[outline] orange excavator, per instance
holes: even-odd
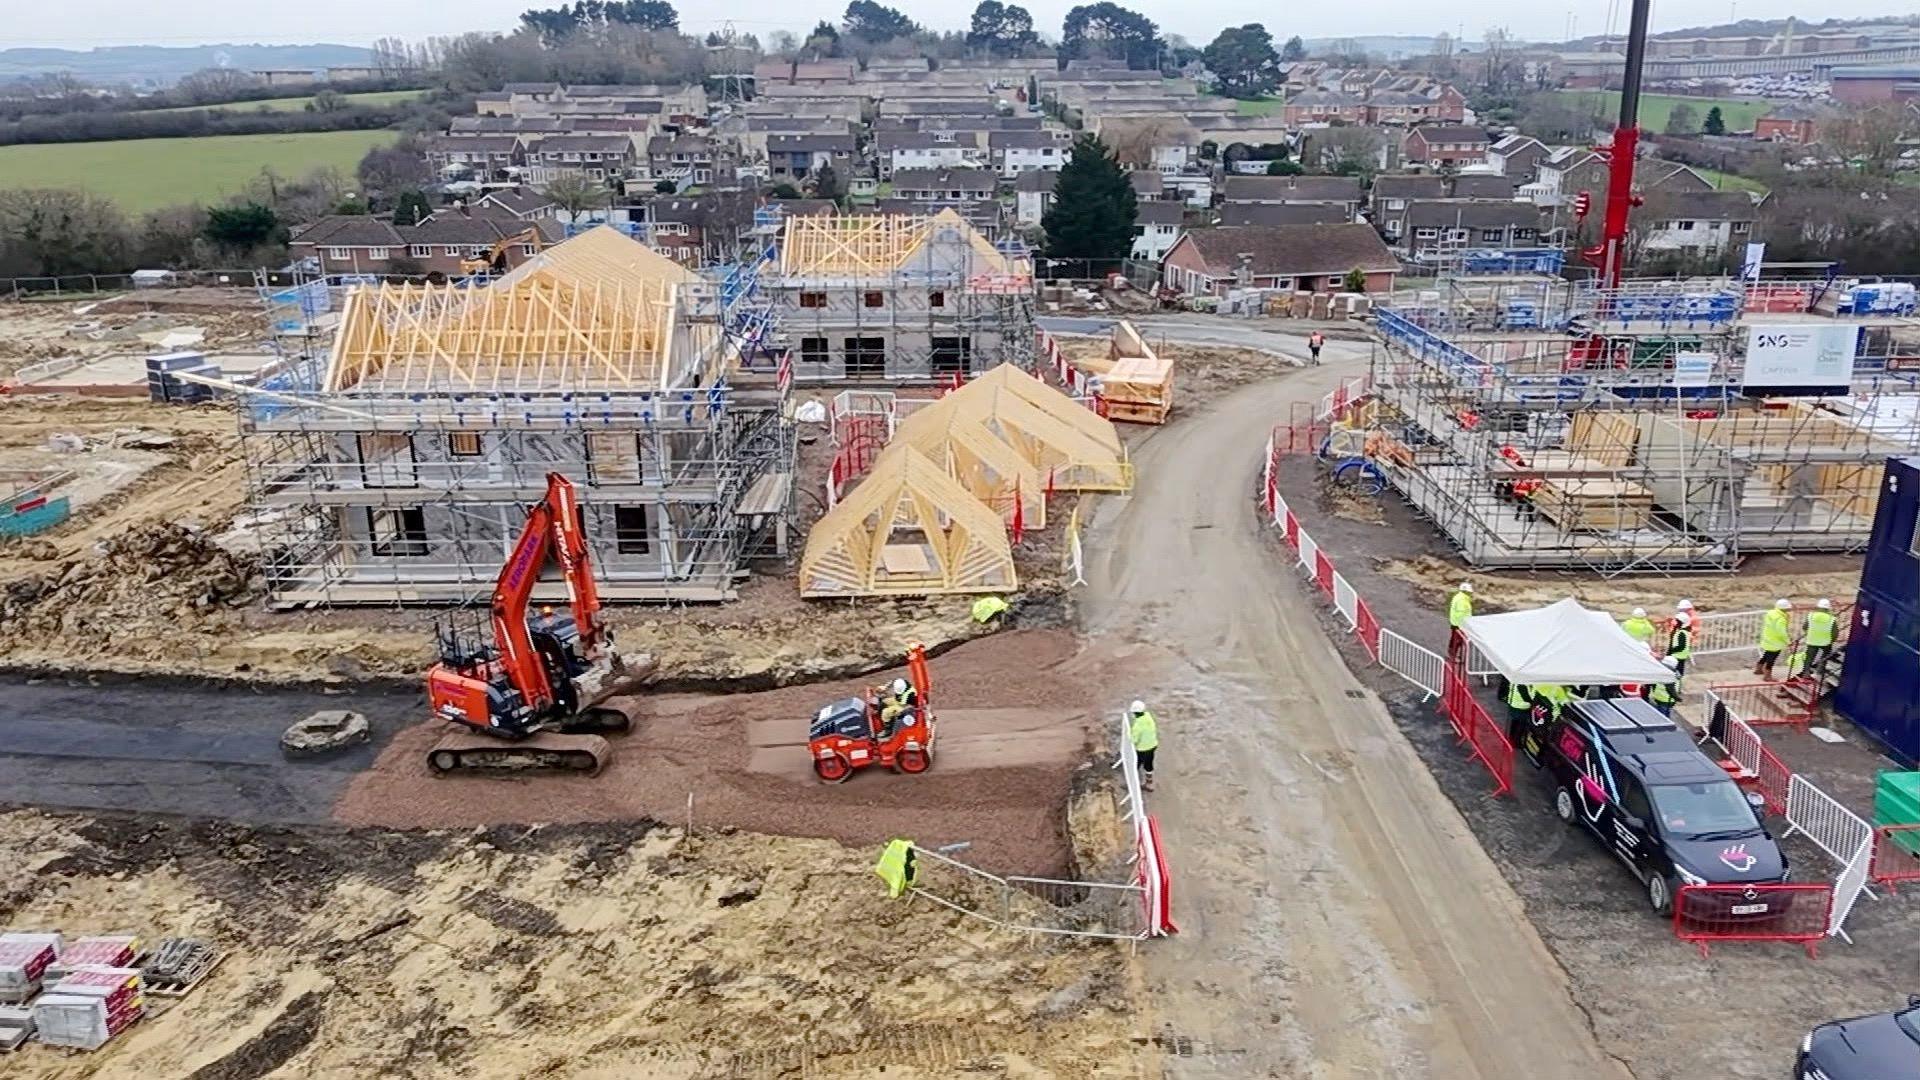
[[[897,678],[891,686],[874,688],[864,696],[837,700],[820,708],[809,722],[809,750],[817,777],[825,783],[845,782],[856,770],[878,764],[909,775],[925,772],[931,765],[937,724],[930,699],[930,683],[924,646],[914,643],[907,652],[909,680]]]
[[[633,717],[606,699],[652,673],[651,657],[630,665],[617,651],[603,616],[573,484],[559,473],[549,473],[544,497],[529,510],[526,523],[497,579],[491,600],[491,643],[474,642],[450,626],[438,630],[439,661],[428,671],[427,690],[433,714],[457,726],[428,753],[429,768],[438,775],[465,770],[561,769],[595,773],[609,760],[611,749],[602,734],[630,731]],[[562,617],[543,607],[536,618],[529,607],[533,591],[550,557],[560,563],[568,590],[570,614]]]

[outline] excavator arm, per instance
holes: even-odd
[[[524,527],[496,581],[491,604],[492,627],[500,662],[509,682],[536,713],[550,709],[557,701],[547,671],[533,640],[527,617],[532,595],[549,556],[557,556],[563,570],[575,622],[579,632],[581,656],[598,659],[608,641],[574,487],[561,473],[548,473],[545,496],[529,510]]]

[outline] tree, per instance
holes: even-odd
[[[670,195],[676,193],[678,189],[677,184],[674,180],[664,178],[655,182],[653,186],[653,191],[657,194]]]
[[[1096,135],[1084,132],[1075,139],[1069,159],[1056,180],[1053,205],[1042,218],[1048,257],[1059,259],[1118,260],[1130,253],[1137,210],[1135,192],[1116,159]]]
[[[1215,77],[1217,88],[1223,93],[1236,98],[1256,98],[1270,93],[1278,83],[1279,58],[1269,33],[1261,24],[1251,23],[1235,28],[1224,29],[1202,53],[1202,61]]]
[[[347,108],[350,104],[344,95],[335,90],[325,89],[314,94],[307,106],[309,110],[320,113],[333,113]]]
[[[1915,129],[1912,111],[1895,104],[1852,109],[1820,125],[1820,141],[1846,161],[1849,168],[1872,175],[1891,175],[1897,165],[1906,140]]]
[[[1700,130],[1699,118],[1692,106],[1685,103],[1677,103],[1670,110],[1664,128],[1664,133],[1668,135],[1681,136],[1698,134]]]
[[[423,188],[432,181],[433,176],[418,142],[411,138],[404,138],[390,147],[377,147],[368,151],[357,166],[356,174],[364,191],[378,197],[397,197],[401,192]]]
[[[1265,172],[1267,176],[1295,176],[1303,174],[1306,170],[1296,162],[1283,159],[1273,159],[1268,162]]]
[[[225,249],[243,251],[283,241],[284,229],[278,215],[272,207],[255,202],[247,202],[233,206],[208,208],[204,235],[208,240]]]
[[[604,184],[579,173],[564,173],[547,184],[541,192],[572,219],[588,210],[605,207],[609,204],[611,192]]]
[[[535,9],[524,12],[520,18],[522,28],[532,32],[547,45],[559,44],[577,33],[601,31],[613,26],[623,26],[645,31],[674,32],[678,30],[678,13],[668,0],[577,0],[571,7],[564,4],[552,9]]]
[[[1380,153],[1386,140],[1378,128],[1362,127],[1341,127],[1316,131],[1309,134],[1308,148],[1301,154],[1303,162],[1310,162],[1326,173],[1345,175],[1370,175],[1378,169]]]
[[[247,94],[265,88],[264,81],[249,72],[230,68],[215,67],[200,70],[183,77],[175,85],[174,94],[192,104],[220,103],[238,100]]]
[[[401,193],[396,201],[393,217],[395,225],[416,225],[432,215],[432,208],[426,196],[418,190],[409,190]]]
[[[968,47],[985,50],[990,54],[996,52],[1011,54],[1022,50],[1038,41],[1031,15],[1025,8],[1015,4],[1006,4],[998,0],[982,0],[974,10],[966,40]]]
[[[1307,51],[1301,36],[1295,35],[1287,40],[1281,50],[1280,59],[1287,62],[1295,62],[1306,59]]]
[[[1151,69],[1158,66],[1160,52],[1163,46],[1156,24],[1140,14],[1104,0],[1098,3],[1076,6],[1065,16],[1059,53],[1067,59],[1090,58],[1123,59],[1131,69]]]
[[[174,268],[190,266],[196,261],[197,246],[202,240],[206,219],[205,209],[197,206],[181,205],[161,209],[147,214],[141,221],[132,258],[134,264],[141,267],[167,267]]]
[[[1720,107],[1716,105],[1709,108],[1702,128],[1706,134],[1714,136],[1723,136],[1726,131],[1725,121]]]
[[[831,200],[837,204],[846,194],[844,182],[830,163],[823,165],[812,174],[811,187],[814,197]]]
[[[841,54],[841,44],[839,31],[833,24],[821,20],[809,34],[803,46],[803,51],[814,59],[837,57]]]
[[[11,276],[35,276],[125,271],[128,267],[128,228],[124,217],[112,202],[83,191],[64,189],[22,189],[0,191],[0,274]]]
[[[874,42],[882,42],[915,35],[920,29],[911,19],[896,9],[882,5],[872,0],[851,0],[844,13],[843,22],[847,33]]]
[[[784,200],[799,199],[804,197],[801,191],[790,183],[784,183],[775,184],[769,191],[769,197],[778,200]]]
[[[1349,270],[1343,279],[1342,285],[1343,291],[1350,293],[1366,293],[1367,278],[1365,273],[1359,266]]]
[[[1124,166],[1136,168],[1158,168],[1154,152],[1163,147],[1192,147],[1198,133],[1182,118],[1174,115],[1117,119],[1102,125],[1101,138]]]

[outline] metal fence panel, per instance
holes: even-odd
[[[1382,627],[1379,636],[1379,656],[1382,666],[1395,673],[1425,692],[1428,698],[1439,697],[1443,687],[1445,664],[1442,657],[1392,630]]]
[[[1788,821],[1792,827],[1788,834],[1803,833],[1837,863],[1848,866],[1864,846],[1870,848],[1874,830],[1868,823],[1800,774],[1793,774],[1790,780],[1786,805]]]

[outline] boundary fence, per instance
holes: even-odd
[[[1364,395],[1369,385],[1364,378],[1350,378],[1320,400],[1320,408],[1333,411],[1273,429],[1264,451],[1260,497],[1262,511],[1282,535],[1303,573],[1346,623],[1372,660],[1422,691],[1426,700],[1441,699],[1441,710],[1473,757],[1487,768],[1495,783],[1494,796],[1512,793],[1513,748],[1505,733],[1466,687],[1464,669],[1399,633],[1384,626],[1361,595],[1307,531],[1277,489],[1277,469],[1281,454],[1314,453],[1318,446],[1313,434],[1331,421],[1343,417]]]
[[[1853,944],[1843,925],[1862,894],[1877,899],[1870,887],[1878,847],[1875,828],[1801,774],[1794,773],[1767,746],[1736,703],[1725,700],[1714,686],[1706,690],[1707,718],[1706,739],[1715,742],[1737,766],[1736,781],[1761,794],[1768,812],[1784,818],[1790,825],[1782,840],[1797,834],[1806,836],[1835,866],[1827,933]]]
[[[1676,938],[1696,944],[1703,957],[1709,954],[1710,943],[1717,941],[1777,941],[1803,944],[1810,958],[1817,956],[1818,943],[1827,936],[1835,890],[1832,884],[1690,884],[1682,886],[1673,903],[1673,927]],[[1765,914],[1764,918],[1740,909],[1750,906]]]
[[[915,845],[916,875],[910,891],[950,910],[1010,930],[1032,934],[1135,942],[1178,932],[1171,918],[1171,878],[1156,820],[1146,810],[1136,756],[1132,748],[1127,720],[1122,714],[1117,725],[1116,764],[1122,775],[1123,821],[1129,830],[1131,880],[1125,882],[1081,881],[993,874],[966,864],[944,852]]]

